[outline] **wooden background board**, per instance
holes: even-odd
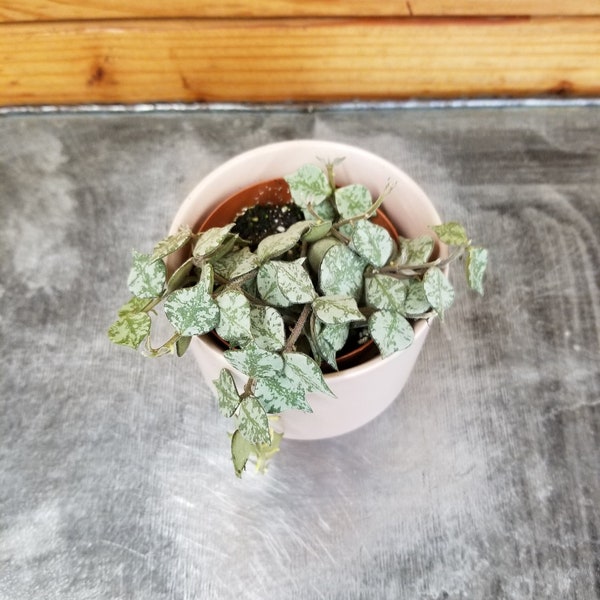
[[[600,93],[600,0],[575,0],[560,4],[528,0],[522,2],[417,0],[402,2],[365,1],[327,2],[285,0],[219,3],[151,0],[141,3],[100,0],[81,4],[74,1],[26,0],[19,2],[0,0],[0,105],[162,102],[176,101],[263,102],[365,100],[499,96],[525,96],[547,94],[590,96]]]

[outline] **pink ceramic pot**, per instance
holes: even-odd
[[[349,145],[319,140],[297,140],[266,145],[243,153],[227,161],[208,175],[197,185],[183,202],[172,223],[170,233],[175,233],[183,223],[195,229],[217,205],[229,196],[254,183],[287,175],[306,163],[320,164],[319,159],[346,158],[336,169],[336,181],[341,185],[360,183],[367,186],[376,198],[388,182],[395,182],[394,189],[384,202],[383,209],[404,237],[414,237],[431,232],[429,225],[441,224],[440,218],[431,202],[420,187],[400,169],[377,155]],[[293,410],[282,413],[277,425],[288,439],[321,439],[347,433],[369,422],[387,408],[397,397],[408,379],[427,336],[429,327],[424,321],[416,325],[414,343],[408,348],[383,359],[379,356],[372,358],[361,365],[326,375],[327,383],[337,398],[315,393],[307,396],[314,413],[305,413]],[[210,335],[193,338],[191,347],[205,379],[210,382],[217,378],[222,367],[232,369],[225,359],[221,349]],[[438,251],[445,256],[445,246]]]

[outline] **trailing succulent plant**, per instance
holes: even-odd
[[[230,442],[235,473],[240,476],[252,455],[262,471],[268,458],[277,451],[281,437],[270,425],[280,412],[290,409],[312,412],[306,394],[314,391],[332,395],[322,372],[338,368],[336,356],[348,346],[356,328],[373,341],[383,357],[408,347],[413,341],[415,321],[443,315],[455,299],[453,289],[443,270],[445,265],[464,256],[468,286],[482,294],[488,250],[472,245],[463,227],[455,221],[431,227],[433,234],[450,249],[446,258],[435,257],[435,240],[432,234],[406,240],[373,221],[390,188],[375,199],[363,184],[336,187],[334,170],[338,160],[321,167],[307,164],[286,177],[296,215],[289,224],[252,243],[242,238],[244,225],[236,222],[197,233],[186,227],[158,243],[150,254],[134,252],[127,285],[133,297],[119,310],[118,318],[109,329],[109,338],[115,343],[136,349],[143,344],[146,355],[155,357],[170,353],[184,354],[193,336],[214,333],[226,344],[224,354],[233,369],[245,375],[245,383],[238,386],[232,370],[224,369],[214,382],[221,414],[235,419],[236,427]],[[150,336],[156,307],[161,304],[175,334],[156,349],[151,345]],[[167,272],[165,257],[188,246],[190,256],[172,273]]]

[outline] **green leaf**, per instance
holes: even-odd
[[[287,377],[292,384],[307,392],[320,392],[336,397],[326,384],[319,366],[316,362],[306,355],[302,353],[286,353],[284,356],[284,376]]]
[[[250,303],[244,294],[238,290],[232,289],[225,291],[217,296],[216,301],[219,307],[219,322],[216,328],[216,333],[225,340],[234,345],[252,338],[251,330],[250,309]]]
[[[238,426],[241,433],[246,440],[254,444],[269,444],[271,441],[270,431],[267,413],[258,399],[252,395],[243,400],[240,405]]]
[[[202,268],[201,272],[200,277],[197,284],[198,287],[202,288],[207,295],[211,295],[213,291],[214,287],[214,270],[212,264],[208,263],[205,263]]]
[[[275,265],[277,282],[279,289],[285,298],[292,304],[301,304],[311,302],[317,295],[310,277],[303,265],[305,258],[301,258],[291,262],[277,261],[272,261],[271,265]]]
[[[193,250],[193,256],[196,258],[205,257],[215,252],[226,240],[230,239],[229,233],[235,223],[230,223],[223,227],[217,227],[211,228],[200,234]]]
[[[474,290],[483,295],[484,291],[483,286],[484,275],[487,267],[488,253],[487,249],[475,246],[469,246],[467,249],[467,260],[466,264],[468,284]]]
[[[148,299],[138,298],[134,296],[126,303],[119,308],[118,312],[118,316],[124,316],[130,314],[141,312],[149,303]]]
[[[309,230],[305,233],[303,235],[301,239],[303,241],[311,244],[327,236],[331,230],[332,224],[332,220],[326,220],[320,223],[313,221]]]
[[[286,339],[284,322],[282,316],[275,308],[268,306],[252,306],[250,310],[250,325],[252,337],[256,345],[260,348],[270,351],[279,351],[284,347]]]
[[[143,340],[147,338],[150,332],[151,326],[151,319],[147,313],[139,312],[141,313],[129,313],[122,316],[111,325],[108,331],[108,337],[113,343],[126,346],[137,349]]]
[[[371,208],[373,201],[372,196],[368,188],[363,185],[357,184],[351,184],[335,190],[335,203],[339,213],[343,219],[347,219],[365,214]]]
[[[257,275],[256,282],[259,295],[267,304],[278,307],[287,307],[293,303],[284,296],[279,286],[277,276],[277,266],[273,262],[269,262],[262,265],[259,269]]]
[[[167,286],[167,295],[179,288],[183,286],[192,270],[194,266],[192,257],[177,268],[175,272],[171,276],[168,281]]]
[[[191,336],[183,336],[178,338],[175,344],[176,352],[178,357],[182,357],[188,349],[191,342],[192,338]]]
[[[344,244],[337,244],[328,249],[322,259],[319,274],[319,284],[322,291],[325,295],[338,295],[351,296],[358,300],[362,294],[363,282],[363,277],[366,261]]]
[[[222,415],[228,418],[233,416],[237,409],[241,400],[232,375],[227,369],[221,369],[218,379],[214,380],[213,383],[217,391],[217,396],[219,408]]]
[[[422,281],[415,280],[411,280],[408,287],[405,304],[405,311],[407,316],[412,317],[416,317],[427,313],[431,308],[429,301],[428,301]]]
[[[244,247],[222,257],[219,260],[212,263],[215,272],[226,279],[232,279],[246,274],[259,267],[260,263],[257,256],[250,251],[248,247]]]
[[[257,380],[254,392],[268,414],[277,414],[286,410],[295,409],[305,412],[313,412],[306,399],[304,390],[286,375],[278,374],[268,377],[262,377]]]
[[[355,299],[349,296],[323,296],[314,300],[312,306],[315,313],[318,318],[325,323],[330,324],[334,324],[345,323],[365,320],[359,309]]]
[[[250,456],[255,450],[254,445],[244,438],[239,429],[234,432],[231,441],[231,454],[235,473],[238,478],[241,478],[242,474],[246,467],[247,462]]]
[[[270,235],[260,241],[256,249],[256,255],[261,263],[284,254],[298,244],[303,233],[308,230],[309,226],[306,221],[301,221],[293,225],[287,230],[283,232]]]
[[[414,331],[410,323],[400,314],[393,311],[382,310],[374,313],[369,317],[368,324],[370,334],[377,345],[382,356],[385,357],[397,351],[402,350],[410,346],[414,339]]]
[[[288,183],[293,201],[300,207],[305,208],[310,204],[317,205],[330,196],[332,192],[326,174],[318,167],[314,165],[304,165],[295,172],[285,177],[286,182]]]
[[[184,246],[192,237],[192,232],[188,225],[183,225],[179,230],[179,231],[158,242],[154,247],[151,259],[153,261],[158,260],[176,251]]]
[[[233,367],[250,377],[260,378],[269,376],[283,371],[284,363],[282,357],[277,353],[264,350],[253,344],[252,344],[241,350],[228,350],[223,353],[225,357]]]
[[[379,309],[391,310],[405,314],[405,302],[407,294],[408,284],[407,280],[400,280],[388,275],[380,274],[375,275],[366,279],[365,289],[367,305]]]
[[[336,358],[338,351],[343,348],[347,340],[349,333],[349,323],[327,324],[317,321],[315,336],[315,341],[319,355],[334,369],[338,369]]]
[[[390,257],[395,247],[394,242],[387,230],[383,227],[366,220],[362,220],[357,222],[352,233],[351,242],[353,249],[370,264],[376,267],[381,267],[385,265]]]
[[[314,219],[316,217],[323,221],[333,221],[337,218],[337,213],[330,199],[328,199],[316,205],[311,205],[310,210],[307,207],[302,209],[306,220]]]
[[[452,286],[442,271],[437,267],[430,267],[427,271],[423,279],[423,283],[426,296],[432,308],[443,318],[444,311],[452,305],[454,298],[454,291]]]
[[[431,226],[431,228],[442,242],[448,245],[457,245],[455,246],[466,245],[469,243],[465,230],[459,223],[453,222],[450,222],[435,226]]]
[[[130,291],[135,297],[148,299],[160,296],[164,288],[166,277],[166,266],[162,260],[152,262],[152,255],[140,253],[134,250],[133,253],[133,264],[129,274],[127,282]]]
[[[167,318],[177,332],[184,336],[200,335],[208,332],[215,328],[219,320],[219,310],[217,304],[207,292],[201,282],[194,287],[181,289],[174,292],[165,300],[164,310]]]
[[[398,262],[405,265],[419,265],[427,262],[429,259],[433,251],[435,243],[433,238],[427,234],[416,238],[409,239],[403,238],[399,238],[401,245],[401,250]]]

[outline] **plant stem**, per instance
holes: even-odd
[[[282,352],[291,352],[296,342],[301,334],[307,319],[311,313],[311,304],[305,304],[299,316],[293,329],[292,330],[284,348]]]

